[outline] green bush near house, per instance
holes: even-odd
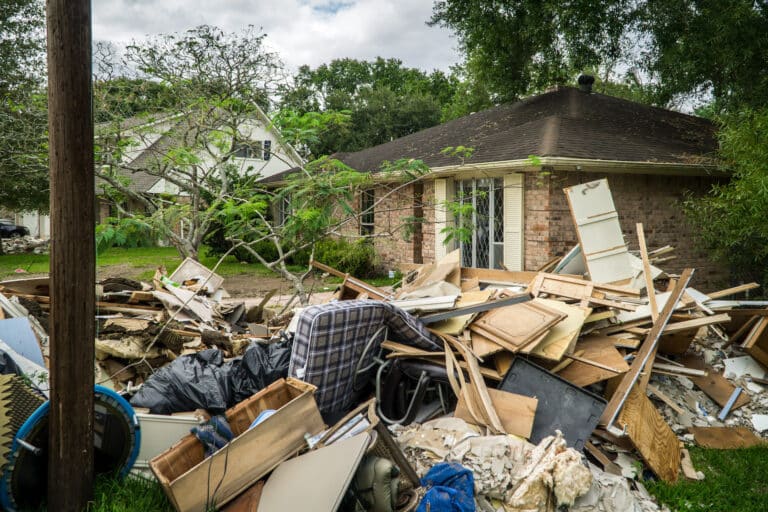
[[[368,278],[377,276],[380,272],[380,260],[372,242],[365,239],[359,239],[353,242],[349,242],[343,239],[325,239],[315,245],[314,260],[359,278]],[[295,254],[294,263],[298,265],[309,265],[310,250],[305,250]]]

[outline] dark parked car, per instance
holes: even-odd
[[[9,238],[25,236],[30,234],[29,230],[26,226],[17,225],[10,220],[6,219],[0,219],[0,237],[5,238]]]

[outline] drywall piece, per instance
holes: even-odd
[[[646,288],[644,272],[642,259],[630,253],[629,258],[631,266],[635,275],[628,285],[633,288],[641,290]],[[660,268],[650,265],[652,279],[656,279],[667,275]]]
[[[633,278],[634,274],[627,246],[625,242],[607,179],[603,179],[570,187],[564,189],[567,198],[587,269],[593,282],[598,283],[609,283]]]
[[[767,374],[765,368],[757,362],[749,355],[734,358],[724,359],[723,362],[725,367],[723,376],[729,379],[737,379],[745,375],[749,375],[758,378],[766,378]],[[760,392],[765,389],[762,385],[749,381],[746,385],[747,389],[752,392]]]
[[[761,432],[768,430],[768,414],[752,414],[751,420],[753,427],[756,431]]]
[[[41,366],[45,366],[43,355],[39,342],[27,318],[22,317],[20,318],[11,318],[0,320],[0,339],[6,343],[17,353],[36,364]]]
[[[558,300],[536,298],[532,302],[541,304],[565,314],[566,318],[554,325],[549,331],[543,341],[530,348],[525,347],[521,352],[553,361],[560,361],[565,353],[572,353],[582,327],[586,319],[592,312],[591,308],[570,305]]]
[[[317,512],[333,512],[337,510],[346,491],[368,446],[370,435],[366,432],[291,459],[281,464],[274,470],[264,486],[258,508],[258,512],[277,512],[311,510]]]
[[[169,277],[170,280],[180,284],[186,281],[197,280],[196,286],[202,286],[205,282],[205,289],[208,294],[212,294],[222,286],[224,278],[213,272],[205,266],[192,258],[187,257],[174,271]]]

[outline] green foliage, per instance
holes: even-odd
[[[352,242],[342,239],[329,238],[318,242],[314,248],[315,252],[314,259],[331,267],[359,278],[369,278],[379,274],[380,266],[378,255],[372,243],[364,239],[359,239]],[[305,266],[309,264],[310,250],[304,250],[297,253],[294,258],[294,264]]]
[[[474,81],[483,84],[498,102],[511,100],[554,84],[571,84],[580,72],[591,70],[598,76],[613,77],[617,69],[631,69],[630,75],[614,80],[598,81],[596,90],[664,106],[681,95],[713,95],[719,109],[733,110],[736,105],[762,106],[768,104],[768,10],[763,2],[748,0],[719,0],[631,1],[627,0],[542,2],[538,0],[441,0],[434,3],[432,23],[450,28],[457,34],[466,57],[465,66]],[[650,86],[640,84],[634,71],[640,71],[649,81]]]
[[[170,512],[174,510],[172,506],[167,499],[161,487],[155,480],[131,476],[123,479],[105,475],[96,478],[94,489],[94,498],[87,508],[87,512],[128,512],[139,511]]]
[[[720,153],[722,167],[733,172],[731,180],[714,186],[708,196],[697,198],[690,195],[684,203],[684,208],[695,229],[699,241],[714,257],[731,266],[732,277],[738,280],[756,280],[764,285],[768,285],[768,224],[765,220],[768,216],[768,110],[755,111],[744,111],[725,119],[725,124],[720,133],[721,148]]]
[[[146,219],[139,217],[123,218],[107,217],[103,223],[96,226],[96,243],[97,253],[102,253],[108,249],[115,247],[129,248],[144,247],[150,247],[155,245],[156,236],[156,232],[151,225]]]
[[[47,113],[47,96],[44,86],[45,64],[45,36],[43,2],[36,0],[6,0],[0,6],[0,67],[2,74],[0,81],[0,184],[0,209],[22,210],[47,209],[49,192],[48,178]]]
[[[731,450],[706,449],[693,446],[688,448],[695,468],[705,473],[705,479],[701,481],[689,481],[681,476],[674,485],[661,481],[649,481],[643,482],[649,492],[672,510],[691,512],[761,512],[768,509],[768,480],[765,476],[768,472],[768,449],[764,446]]]
[[[380,57],[373,61],[361,61],[353,59],[337,59],[313,69],[302,65],[294,79],[294,86],[283,89],[282,107],[301,112],[343,112],[349,115],[348,123],[336,125],[309,142],[310,153],[315,156],[326,155],[341,151],[355,151],[386,142],[468,113],[478,105],[488,106],[488,100],[475,100],[477,93],[466,87],[457,74],[447,75],[440,71],[429,73],[413,68],[406,68],[399,59],[384,59]]]

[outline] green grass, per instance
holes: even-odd
[[[170,512],[174,510],[157,481],[131,476],[122,480],[105,476],[97,477],[94,488],[94,499],[92,505],[88,507],[88,512],[124,512],[135,511]]]
[[[689,451],[695,468],[705,474],[705,479],[701,481],[687,481],[681,474],[678,482],[673,485],[662,482],[646,482],[647,489],[674,512],[763,512],[768,510],[768,447],[758,447],[733,450],[719,450],[690,447]]]

